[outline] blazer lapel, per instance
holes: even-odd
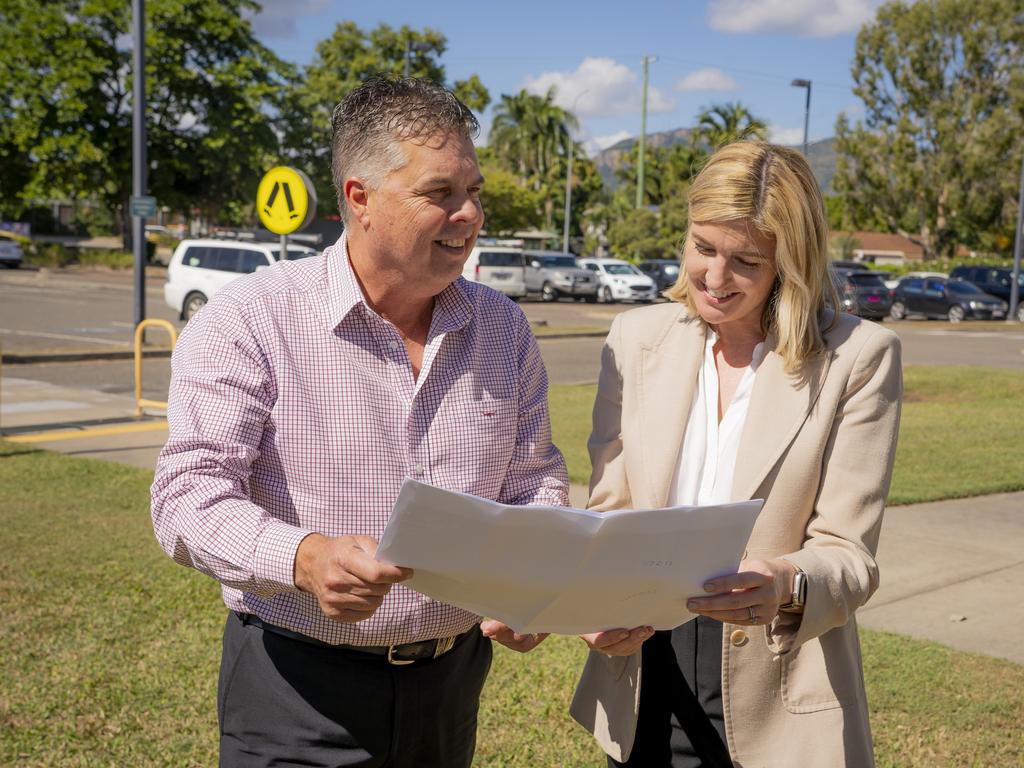
[[[646,497],[638,506],[662,508],[666,504],[669,490],[675,471],[692,401],[695,394],[698,372],[703,359],[705,339],[705,325],[682,310],[665,333],[653,346],[641,348],[638,387],[638,406],[644,474],[646,478]]]
[[[769,337],[766,341],[769,350],[757,371],[747,416],[738,450],[733,486],[733,499],[740,500],[753,498],[764,479],[793,440],[806,419],[818,397],[827,374],[832,355],[831,349],[808,360],[804,367],[804,376],[798,377],[786,373],[783,358],[774,352],[775,338]]]

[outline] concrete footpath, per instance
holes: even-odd
[[[1024,492],[889,508],[884,519],[879,556],[882,586],[867,606],[858,613],[860,625],[934,641],[959,649],[991,655],[1024,664],[1024,605],[1019,594],[1024,583]],[[47,384],[17,377],[17,366],[5,367],[0,385],[0,432],[4,438],[71,455],[116,461],[151,470],[166,438],[166,423],[158,417],[134,419],[135,405],[133,398]],[[575,506],[585,505],[587,489],[574,485],[571,498]]]

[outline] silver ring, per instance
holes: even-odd
[[[757,622],[757,617],[754,611],[754,606],[748,606],[748,610],[749,620],[752,624]]]

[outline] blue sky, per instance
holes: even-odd
[[[263,0],[264,11],[253,20],[258,37],[281,57],[296,64],[308,64],[318,41],[328,37],[339,21],[351,20],[367,31],[381,23],[439,30],[448,38],[448,48],[441,60],[451,82],[477,73],[492,95],[492,105],[482,117],[485,140],[493,104],[503,94],[525,89],[539,93],[557,85],[558,103],[576,112],[582,124],[576,137],[594,150],[639,133],[643,57],[651,55],[647,128],[651,132],[691,126],[703,106],[739,100],[770,125],[772,139],[789,145],[802,142],[805,90],[789,85],[793,78],[811,79],[810,141],[831,136],[837,115],[842,111],[855,120],[863,114],[860,102],[853,94],[850,67],[857,29],[872,16],[882,0],[516,0],[509,2],[450,0],[433,3],[393,0],[370,3],[347,0]]]

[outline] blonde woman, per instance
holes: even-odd
[[[717,578],[705,585],[706,594],[687,603],[698,619],[657,634],[647,627],[598,633],[585,638],[592,649],[573,704],[573,716],[595,734],[613,766],[830,766],[871,766],[873,758],[855,615],[877,587],[876,547],[893,465],[902,393],[899,339],[885,328],[828,310],[827,228],[819,189],[805,158],[793,150],[761,142],[739,142],[718,150],[694,181],[689,196],[690,226],[683,247],[681,278],[668,295],[675,301],[618,315],[606,342],[589,446],[593,467],[589,507],[599,510],[766,499],[737,575]]]

